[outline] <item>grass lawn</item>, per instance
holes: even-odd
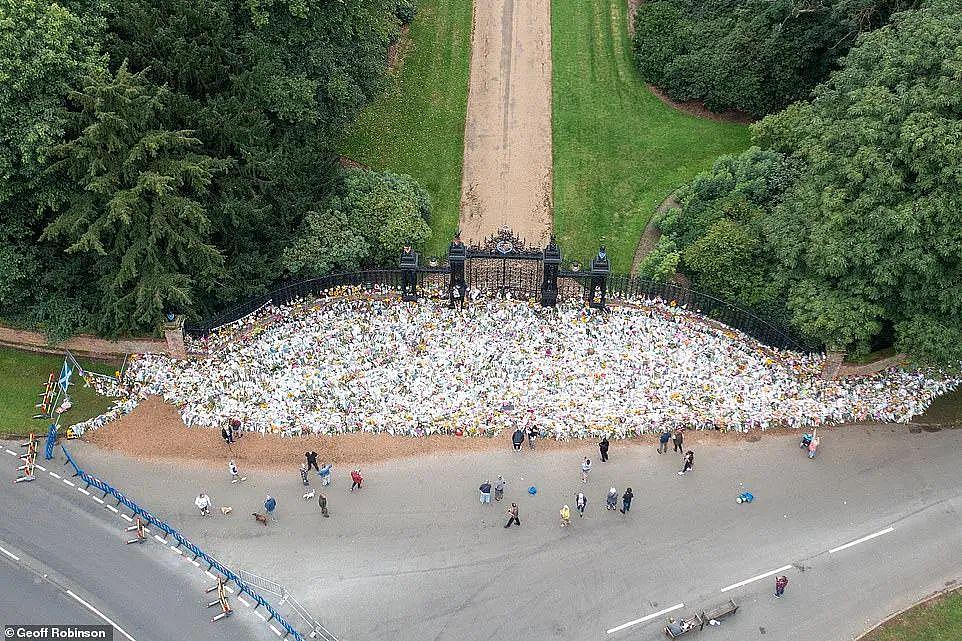
[[[458,224],[472,26],[472,0],[420,0],[416,17],[407,35],[402,40],[399,67],[393,71],[386,91],[366,109],[341,145],[340,153],[376,170],[389,170],[414,177],[431,195],[433,215],[432,226],[433,236],[424,249],[428,255],[443,255]]]
[[[962,638],[962,591],[956,590],[946,595],[912,609],[886,623],[882,627],[863,637],[858,641],[957,641]]]
[[[63,356],[39,354],[0,347],[0,438],[25,435],[32,431],[45,435],[48,425],[43,421],[31,419],[38,411],[34,407],[50,373],[55,372],[58,376],[63,364]],[[64,416],[61,425],[68,425],[102,414],[114,400],[97,394],[92,389],[84,388],[83,380],[75,373],[69,388],[73,406]],[[92,371],[112,374],[121,364],[82,360],[80,365]]]
[[[605,239],[615,272],[628,273],[636,244],[655,209],[668,194],[697,173],[709,168],[716,156],[746,149],[750,140],[746,126],[721,123],[691,117],[664,105],[644,85],[633,63],[627,27],[626,0],[552,0],[554,221],[558,239],[569,258],[585,260],[593,256],[601,239]]]

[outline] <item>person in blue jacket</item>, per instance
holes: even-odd
[[[669,430],[666,429],[662,431],[659,440],[658,454],[659,452],[661,454],[667,452],[667,445],[671,437],[671,434]]]
[[[264,507],[266,511],[267,515],[276,521],[277,519],[273,515],[274,511],[276,507],[276,500],[269,494],[268,494],[264,503]]]

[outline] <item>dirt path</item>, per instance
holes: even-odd
[[[656,218],[671,208],[680,206],[673,192],[657,207],[656,213],[648,223],[637,245],[632,264],[631,273],[632,276],[637,276],[640,265],[642,261],[658,244],[661,234],[655,223]]]
[[[552,226],[552,165],[550,0],[476,0],[474,6],[471,73],[465,130],[464,164],[462,186],[460,227],[466,243],[479,243],[506,224],[529,245],[545,244]]]

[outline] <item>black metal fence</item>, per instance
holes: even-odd
[[[613,302],[644,298],[658,298],[690,309],[742,332],[771,347],[807,352],[821,351],[821,346],[788,327],[769,321],[746,309],[691,288],[625,275],[611,275],[608,279],[608,300]],[[333,274],[289,283],[249,300],[201,322],[185,324],[185,333],[195,337],[205,336],[220,326],[236,321],[256,311],[267,304],[283,305],[299,298],[321,295],[337,288],[362,286],[376,291],[395,292],[401,289],[401,269],[382,269]],[[505,274],[500,282],[514,282],[518,285],[490,292],[503,295],[507,292],[517,298],[537,299],[540,295],[540,281],[531,277],[524,265],[519,267],[506,260],[498,269],[525,270],[525,273]],[[560,271],[558,284],[559,300],[584,300],[590,274],[583,272]],[[423,295],[435,295],[446,290],[448,275],[447,266],[419,268],[417,272],[419,288]],[[485,291],[480,281],[472,284]]]

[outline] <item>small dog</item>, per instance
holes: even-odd
[[[305,500],[310,500],[314,498],[315,496],[315,491],[316,490],[312,489],[310,491],[306,492],[301,497]]]
[[[260,514],[255,512],[251,514],[259,524],[260,523],[266,527],[268,523],[268,519],[266,515]]]
[[[220,508],[223,515],[229,515],[232,511],[233,508],[229,506],[223,506]]]

